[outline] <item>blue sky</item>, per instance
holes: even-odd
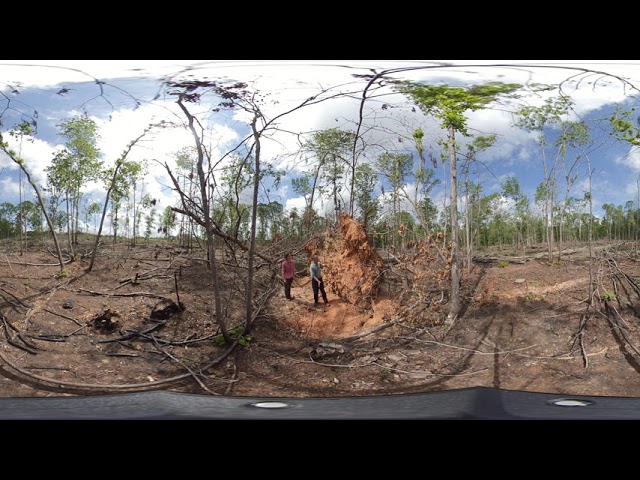
[[[290,180],[312,167],[304,164],[299,140],[312,132],[335,127],[354,129],[359,117],[364,80],[352,76],[397,67],[407,69],[394,74],[395,78],[463,85],[488,81],[557,84],[563,82],[563,92],[573,97],[576,115],[590,124],[597,146],[590,155],[593,172],[593,196],[597,215],[603,203],[619,205],[637,198],[640,172],[640,156],[631,146],[611,140],[601,119],[607,117],[616,105],[634,105],[634,86],[640,86],[640,61],[584,61],[442,60],[273,61],[97,60],[0,61],[0,109],[4,133],[20,119],[31,119],[37,110],[38,129],[34,138],[10,145],[21,153],[39,186],[45,183],[45,168],[65,140],[57,136],[57,124],[85,111],[97,122],[101,139],[99,145],[106,163],[113,163],[129,142],[139,135],[151,123],[163,120],[184,122],[174,99],[161,90],[162,79],[227,79],[247,82],[273,102],[264,104],[265,116],[272,118],[324,89],[326,101],[285,116],[278,122],[279,131],[263,140],[263,160],[288,173],[279,187],[263,193],[263,199],[280,201],[287,208],[304,207],[304,200],[292,190]],[[481,178],[485,194],[496,192],[507,176],[515,175],[531,200],[542,177],[542,165],[534,134],[515,128],[510,106],[469,113],[469,131],[475,135],[497,134],[495,146],[478,156],[485,166]],[[397,139],[419,125],[425,132],[425,143],[438,158],[440,153],[435,141],[445,136],[435,120],[411,112],[406,99],[387,88],[376,91],[376,96],[365,103],[363,131],[370,150],[360,161],[372,161],[382,148],[413,150]],[[151,167],[144,184],[145,192],[158,199],[160,209],[177,202],[166,173],[154,160],[174,166],[176,152],[194,143],[185,128],[155,130],[131,151],[130,159],[149,160]],[[213,115],[205,106],[191,106],[206,127],[212,151],[219,156],[233,149],[248,131],[246,115],[239,112]],[[0,202],[18,203],[18,168],[4,154],[0,154]],[[86,197],[100,201],[104,194],[101,184],[90,184],[85,187]],[[586,171],[585,167],[570,195],[581,197],[586,190]],[[530,96],[519,100],[530,105],[540,105],[545,96]],[[437,188],[433,193],[434,203],[441,204],[444,192]],[[319,198],[315,208],[331,208],[329,199]],[[443,178],[444,170],[439,163],[435,176]],[[349,93],[347,97],[331,98],[338,93]],[[580,67],[603,73],[583,72]]]

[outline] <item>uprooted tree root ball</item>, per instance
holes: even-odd
[[[338,230],[326,230],[324,234],[309,241],[304,247],[310,259],[311,255],[318,255],[323,265],[323,275],[326,287],[344,301],[361,308],[370,309],[372,300],[376,297],[384,275],[384,263],[380,255],[369,243],[363,226],[343,212],[340,218]]]

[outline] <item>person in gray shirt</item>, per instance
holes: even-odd
[[[319,293],[321,293],[323,299],[325,304],[329,305],[326,293],[322,276],[322,269],[323,265],[321,264],[317,255],[313,255],[312,258],[312,262],[310,266],[310,273],[313,291],[314,301],[314,307],[318,307]]]

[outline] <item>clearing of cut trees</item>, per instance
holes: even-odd
[[[92,269],[88,270],[95,237],[80,235],[75,261],[68,261],[61,273],[49,237],[33,237],[22,247],[13,239],[0,244],[0,397],[27,397],[91,395],[163,390],[201,394],[255,397],[333,397],[382,395],[438,391],[480,386],[536,392],[633,397],[640,396],[639,258],[636,243],[570,244],[549,263],[544,245],[519,249],[496,249],[479,252],[469,269],[461,269],[461,312],[453,322],[446,322],[449,298],[448,248],[438,236],[391,251],[372,249],[362,226],[343,213],[338,225],[290,248],[276,241],[262,247],[254,269],[251,321],[247,327],[247,252],[218,249],[216,254],[222,312],[231,342],[222,336],[212,293],[213,282],[205,249],[187,249],[170,240],[143,241],[134,246],[125,240],[114,243],[103,238]],[[308,262],[313,253],[320,256],[329,302],[314,309]],[[291,250],[297,268],[290,301],[285,298],[279,265],[285,252]]]

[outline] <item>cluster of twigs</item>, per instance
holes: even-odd
[[[640,274],[636,250],[626,250],[619,246],[615,248],[605,248],[594,260],[591,265],[592,271],[590,288],[588,297],[585,301],[586,307],[573,340],[573,348],[579,346],[583,359],[585,368],[589,367],[589,357],[585,348],[585,340],[586,328],[590,319],[595,316],[604,318],[609,322],[618,341],[633,351],[636,355],[640,356],[640,348],[635,337],[639,339],[638,324],[640,320],[640,285],[636,279]]]
[[[405,323],[427,326],[433,326],[442,324],[445,316],[445,305],[449,302],[450,288],[450,261],[447,250],[435,242],[412,244],[394,253],[388,252],[387,268],[384,273],[384,289],[387,294],[395,299],[398,307],[395,317],[402,318]],[[464,278],[462,284],[467,283]]]
[[[120,329],[119,336],[91,343],[98,345],[108,343],[121,345],[132,350],[132,354],[105,353],[112,356],[136,357],[145,352],[160,354],[185,372],[163,378],[137,383],[114,384],[102,383],[89,383],[61,380],[34,374],[5,350],[0,350],[1,367],[15,379],[19,379],[37,388],[59,392],[89,394],[119,392],[123,393],[148,391],[183,386],[191,379],[209,393],[218,395],[206,385],[212,381],[224,383],[228,392],[235,379],[223,380],[210,372],[235,350],[242,340],[240,335],[232,344],[222,345],[213,341],[219,336],[219,330],[194,338],[193,333],[184,338],[171,338],[161,333],[166,330],[169,320],[151,320],[152,326],[138,329]],[[194,265],[203,265],[203,251],[190,252],[178,249],[141,249],[137,249],[127,256],[117,245],[100,250],[100,256],[117,258],[116,269],[134,264],[136,273],[120,279],[117,285],[105,285],[106,289],[67,288],[67,292],[78,295],[104,296],[113,299],[125,297],[146,297],[159,299],[165,309],[176,315],[176,323],[184,306],[180,300],[179,286],[182,281],[182,274]],[[30,314],[33,307],[6,289],[1,289],[4,304],[0,304],[0,311],[10,307],[12,320],[0,313],[0,321],[4,335],[5,343],[33,355],[41,353],[38,341],[63,342],[82,331],[91,331],[90,322],[81,322],[70,316],[61,314],[45,308],[40,309],[51,314],[71,320],[78,326],[73,332],[64,334],[34,333],[26,322],[23,329],[18,327],[22,320]],[[225,280],[227,306],[232,304],[233,297],[246,296],[243,279],[246,274],[246,265],[241,255],[226,255],[221,267]],[[271,269],[258,265],[253,300],[252,321],[261,314],[268,298],[280,287]],[[193,360],[182,359],[172,352],[172,347],[201,345],[210,354],[193,366]],[[176,301],[167,296],[144,290],[145,281],[152,279],[165,278],[174,285]],[[131,342],[143,342],[154,347],[151,351],[133,347]],[[137,287],[134,292],[122,293],[117,290],[127,285]],[[67,284],[74,279],[65,279]]]

